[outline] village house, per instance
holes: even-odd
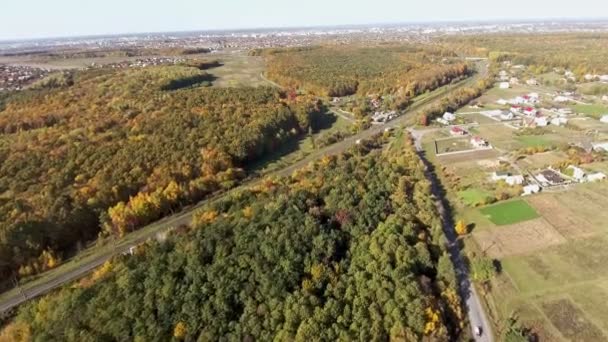
[[[587,175],[587,181],[592,182],[600,181],[606,179],[606,175],[604,173],[600,172],[596,172]]]
[[[515,105],[511,107],[510,111],[515,114],[517,114],[521,113],[523,109],[522,108],[521,106]]]
[[[539,185],[535,184],[529,184],[523,187],[523,192],[522,196],[525,196],[537,193],[541,190]]]
[[[506,183],[511,186],[520,185],[524,183],[524,177],[521,175],[514,175],[507,177],[505,180]]]
[[[526,84],[530,86],[537,86],[538,84],[537,80],[533,78],[526,80]]]
[[[443,119],[449,122],[456,120],[456,115],[452,113],[448,112],[445,112],[443,115]]]
[[[493,181],[497,181],[504,180],[511,175],[509,172],[503,171],[497,171],[492,173],[491,178]]]
[[[467,133],[463,128],[456,126],[455,126],[450,129],[450,134],[453,136],[463,136],[467,134]]]
[[[496,103],[500,105],[506,105],[508,103],[507,100],[500,98],[502,99],[497,100]]]
[[[504,121],[513,120],[514,118],[514,114],[512,112],[508,111],[503,111],[502,113],[501,111],[500,117],[499,115],[500,120]]]
[[[608,114],[605,114],[607,115],[603,115],[600,119],[600,122],[604,123],[608,123]]]
[[[584,180],[586,174],[584,170],[576,166],[572,165],[571,165],[567,167],[567,170],[571,170],[573,178],[578,181],[581,182]]]
[[[568,121],[568,119],[563,117],[556,117],[552,119],[551,120],[551,125],[560,126],[566,125]]]
[[[557,95],[559,96],[554,97],[553,101],[559,103],[565,103],[570,101],[570,98],[566,96],[561,95]]]
[[[475,148],[484,148],[489,147],[489,143],[485,140],[480,137],[475,136],[477,137],[472,137],[470,140],[471,145]]]
[[[549,124],[547,118],[543,116],[539,116],[534,118],[534,122],[537,127],[545,127]]]
[[[442,118],[437,118],[436,121],[441,124],[446,125],[446,126],[450,124],[449,122]]]
[[[510,83],[508,82],[502,82],[499,84],[499,88],[502,89],[509,89],[510,87]]]
[[[523,114],[527,116],[533,117],[537,115],[538,111],[534,108],[532,107],[527,107],[523,109]]]
[[[594,151],[599,152],[608,152],[608,142],[601,142],[599,143],[592,143],[592,147]]]

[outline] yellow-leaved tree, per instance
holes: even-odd
[[[465,235],[469,232],[468,231],[467,227],[463,220],[459,220],[456,225],[455,230],[458,235],[463,236],[461,235]]]
[[[173,336],[177,339],[182,340],[186,337],[187,332],[187,328],[185,324],[185,323],[181,322],[178,322],[174,328]]]

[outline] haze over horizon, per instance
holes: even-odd
[[[51,2],[36,0],[4,3],[0,18],[0,40],[12,40],[59,37],[157,32],[168,32],[257,28],[305,27],[428,22],[520,20],[591,19],[597,19],[599,13],[607,13],[608,4],[602,4],[595,0],[581,0],[576,3],[564,0],[541,0],[533,2],[522,0],[513,0],[499,9],[480,0],[447,1],[439,0],[417,3],[412,1],[378,0],[372,3],[340,0],[329,2],[314,0],[298,3],[275,0],[261,0],[254,3],[243,0],[234,0],[209,4],[198,3],[193,0],[182,0],[169,6],[159,0],[149,1],[136,0],[127,2],[116,0],[108,0],[93,6],[74,0],[59,0]]]

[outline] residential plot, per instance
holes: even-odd
[[[489,256],[493,258],[502,258],[508,256],[528,254],[552,246],[564,243],[566,241],[548,222],[541,218],[513,225],[502,226],[498,229],[474,231],[473,235],[482,250]]]
[[[559,151],[547,151],[549,152],[538,153],[526,156],[517,162],[521,167],[534,170],[535,169],[541,169],[546,168],[549,166],[555,165],[567,159],[567,155],[563,152]]]
[[[492,149],[487,149],[483,150],[474,150],[466,153],[462,153],[446,155],[438,156],[438,158],[442,164],[447,165],[456,163],[469,162],[474,162],[479,160],[492,159],[496,158],[500,155],[496,150]]]
[[[472,149],[470,142],[470,137],[461,137],[457,138],[451,138],[436,140],[435,142],[436,150],[437,154],[442,154],[447,153],[467,151]]]
[[[567,206],[561,203],[556,196],[535,196],[529,199],[530,204],[562,235],[567,238],[577,238],[592,236],[596,231],[585,217],[577,215]]]

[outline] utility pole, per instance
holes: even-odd
[[[27,296],[20,285],[17,276],[13,275],[13,282],[15,287],[16,287],[23,298],[24,300],[28,300]]]

